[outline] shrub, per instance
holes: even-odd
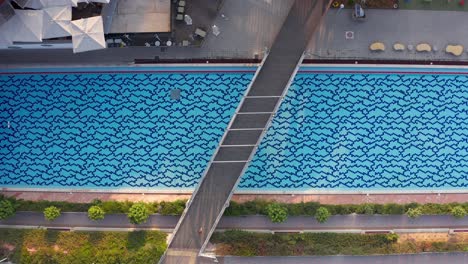
[[[116,201],[103,201],[99,206],[107,213],[128,213],[130,208],[133,204],[133,202],[127,201],[122,202]]]
[[[409,208],[407,212],[406,213],[407,216],[414,219],[420,217],[422,214],[422,210],[419,208]]]
[[[272,203],[266,207],[267,214],[270,220],[274,223],[280,223],[286,221],[288,214],[287,209],[283,206],[277,203]]]
[[[424,214],[432,215],[439,214],[450,214],[451,208],[455,205],[453,204],[440,204],[428,203],[420,206],[421,209]]]
[[[6,200],[0,200],[0,220],[5,219],[14,215],[15,213],[15,209],[13,205],[10,201]]]
[[[323,207],[319,207],[321,208],[318,208],[315,215],[315,219],[320,223],[324,223],[328,220],[331,215],[327,208]]]
[[[393,203],[389,203],[384,205],[382,211],[383,214],[397,215],[401,215],[405,213],[405,209],[404,205],[401,205]]]
[[[286,205],[288,214],[292,216],[305,215],[304,204],[302,201],[301,203],[287,204]]]
[[[127,212],[128,217],[130,222],[134,224],[140,224],[146,222],[150,214],[144,202],[139,202],[134,204],[130,207],[128,214]]]
[[[105,215],[105,211],[100,207],[96,205],[92,206],[88,209],[88,215],[89,219],[93,220],[95,221],[104,219]]]
[[[55,220],[57,218],[61,215],[61,213],[60,209],[54,206],[50,206],[44,209],[44,216],[46,220],[51,221]]]
[[[363,204],[358,207],[358,213],[361,214],[371,215],[374,214],[374,206],[375,205],[371,204],[365,203],[367,204]]]
[[[314,202],[306,202],[304,205],[305,216],[306,215],[315,215],[316,213],[316,212],[320,206],[320,203]]]
[[[220,233],[216,233],[212,236],[211,241],[221,246],[217,250],[221,255],[260,256],[279,256],[316,255],[356,255],[379,254],[383,254],[398,248],[390,246],[385,234],[354,234],[332,233],[314,233],[292,234],[269,234],[251,233],[233,230]]]
[[[399,237],[399,235],[395,233],[389,233],[391,234],[387,234],[385,238],[387,242],[392,243],[394,243],[398,241]]]
[[[467,213],[466,213],[465,209],[461,206],[455,206],[451,211],[451,215],[455,217],[456,218],[461,218],[465,217]]]
[[[177,200],[173,202],[164,202],[164,201],[160,203],[160,213],[163,215],[181,215],[183,212],[185,208],[186,201],[184,200]]]

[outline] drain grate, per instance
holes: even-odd
[[[176,100],[180,100],[180,96],[181,90],[179,89],[172,89],[170,95],[171,99]]]

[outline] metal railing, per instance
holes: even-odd
[[[174,229],[173,234],[170,238],[168,242],[168,246],[166,251],[158,263],[163,263],[168,250],[171,245],[176,234],[185,218],[186,215],[194,199],[198,192],[200,187],[205,179],[208,172],[215,158],[218,153],[223,142],[234,120],[242,105],[252,86],[262,67],[268,56],[268,50],[264,50],[265,54],[263,59],[261,63],[257,69],[252,80],[246,90],[233,115],[224,133],[219,142],[217,147],[203,173],[203,175],[197,186],[193,192],[192,195],[186,204],[186,206],[175,228]],[[211,229],[208,237],[208,241],[212,233]],[[219,215],[215,223],[219,221],[220,216]],[[216,223],[212,229],[216,227]],[[206,246],[206,243],[202,244]],[[201,248],[204,249],[204,246]],[[199,251],[202,252],[203,250]]]
[[[224,210],[229,206],[229,202],[241,179],[243,175],[249,166],[250,162],[254,156],[263,138],[271,125],[275,115],[288,91],[291,84],[300,67],[301,64],[304,57],[304,53],[303,53],[296,65],[294,71],[291,75],[286,86],[281,95],[281,99],[276,103],[273,113],[271,114],[267,123],[249,156],[249,157],[236,182],[224,204],[223,208],[217,218],[207,237],[200,250],[200,254],[202,254],[208,243],[210,238],[223,214]],[[240,109],[245,98],[245,95],[244,97],[239,105],[239,108],[236,112]],[[251,87],[255,80],[253,79],[246,94],[247,95]],[[232,122],[231,123],[226,130],[225,136],[228,132]],[[262,62],[262,67],[267,57],[266,55],[265,58]],[[260,66],[256,74],[260,71],[261,67]],[[236,115],[230,120],[233,121]]]

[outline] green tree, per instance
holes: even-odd
[[[54,206],[50,206],[44,209],[44,216],[46,220],[51,221],[55,220],[57,218],[61,215],[61,213],[60,209]]]
[[[318,208],[315,215],[315,219],[320,223],[324,223],[328,220],[331,215],[327,208],[323,207],[319,207],[321,208]]]
[[[407,216],[414,219],[420,217],[422,214],[422,210],[418,207],[416,208],[409,208],[406,213]]]
[[[456,218],[461,218],[465,217],[467,213],[465,209],[461,206],[456,206],[454,207],[453,207],[451,211],[451,215],[455,217]]]
[[[286,221],[287,217],[288,217],[287,213],[287,209],[283,206],[277,203],[272,203],[268,205],[266,209],[267,210],[267,214],[270,220],[274,223],[280,223]]]
[[[96,205],[92,206],[88,209],[88,215],[89,219],[93,220],[95,221],[104,219],[105,215],[105,211],[100,207]]]
[[[3,219],[5,219],[14,215],[16,210],[12,203],[10,201],[6,200],[1,200],[0,203],[0,220]]]
[[[140,202],[136,203],[131,206],[127,215],[131,223],[136,224],[140,224],[146,222],[150,214],[149,211],[146,206],[144,202]]]

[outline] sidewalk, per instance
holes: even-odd
[[[468,217],[461,219],[456,219],[451,216],[423,216],[417,219],[411,219],[404,215],[379,215],[375,216],[357,215],[332,216],[326,223],[320,224],[312,216],[305,216],[289,217],[287,221],[283,223],[272,223],[266,216],[257,216],[223,217],[217,227],[217,230],[238,229],[257,231],[274,231],[278,232],[283,231],[289,232],[310,231],[318,231],[359,232],[367,230],[395,230],[399,232],[412,232],[425,230],[427,232],[447,232],[451,229],[463,230],[468,228]],[[82,230],[92,229],[93,230],[106,230],[113,229],[125,231],[131,229],[158,229],[169,232],[174,228],[180,216],[173,216],[151,215],[147,222],[139,225],[130,224],[125,214],[112,214],[106,215],[104,220],[98,221],[92,221],[87,218],[87,213],[63,213],[59,218],[52,222],[46,221],[41,212],[18,212],[15,216],[6,220],[0,221],[0,227],[36,227],[59,228]]]
[[[367,256],[314,256],[282,257],[278,256],[272,257],[240,257],[232,256],[218,257],[219,263],[222,264],[284,264],[282,263],[295,264],[311,263],[318,264],[433,264],[446,263],[457,264],[468,263],[468,253],[428,253],[424,254],[391,255]]]
[[[468,24],[467,12],[449,11],[405,10],[398,9],[386,10],[371,9],[366,11],[367,21],[358,22],[351,19],[351,9],[346,9],[338,13],[336,9],[330,9],[324,22],[314,36],[314,41],[309,45],[307,58],[320,59],[358,59],[421,60],[468,60],[466,52],[460,58],[445,53],[444,49],[447,44],[460,44],[468,49],[468,36],[463,25]],[[269,48],[281,25],[291,5],[292,0],[272,1],[248,1],[226,0],[214,22],[222,32],[218,37],[209,32],[202,48],[184,47],[171,47],[164,51],[156,47],[144,47],[114,48],[78,54],[73,54],[71,50],[0,50],[0,67],[16,67],[46,64],[53,65],[84,65],[103,66],[111,64],[116,65],[127,65],[133,63],[134,59],[153,59],[156,55],[162,59],[221,58],[253,58],[256,54],[262,57],[262,52],[265,47]],[[414,51],[393,52],[392,44],[398,42],[415,46],[419,43],[426,42],[437,47],[438,51],[433,52],[419,53]],[[375,41],[380,41],[386,44],[386,52],[370,52],[368,46]],[[345,39],[345,31],[351,31],[355,34],[353,39]]]
[[[468,56],[465,51],[459,58],[445,52],[446,44],[458,44],[468,47],[468,36],[464,27],[468,22],[467,12],[447,11],[407,10],[390,9],[386,10],[372,9],[366,10],[366,21],[354,21],[351,17],[351,10],[347,9],[339,13],[335,10],[330,9],[325,21],[309,47],[310,54],[307,58],[320,59],[376,59],[399,60],[468,60]],[[416,45],[424,42],[436,47],[438,51],[426,52],[415,52]],[[373,52],[369,51],[369,45],[376,41],[383,42],[387,49],[382,52]],[[413,51],[393,51],[392,47],[395,42],[400,42],[406,45],[413,44]],[[353,39],[346,39],[345,34],[347,30],[353,32]]]
[[[402,204],[415,202],[423,204],[426,203],[441,203],[464,202],[468,201],[468,193],[452,193],[402,194],[344,194],[266,194],[238,194],[233,195],[232,201],[241,203],[257,199],[270,200],[286,203],[315,202],[319,202],[323,204],[351,204],[374,203],[384,204],[385,203],[395,203]],[[82,203],[90,203],[95,199],[99,199],[103,201],[113,200],[118,201],[135,201],[154,202],[182,200],[189,200],[192,193],[184,194],[175,193],[171,194],[157,193],[146,193],[143,195],[140,193],[122,193],[98,192],[62,192],[16,191],[0,190],[0,194],[20,199],[36,201],[42,200],[55,201],[64,201]]]

